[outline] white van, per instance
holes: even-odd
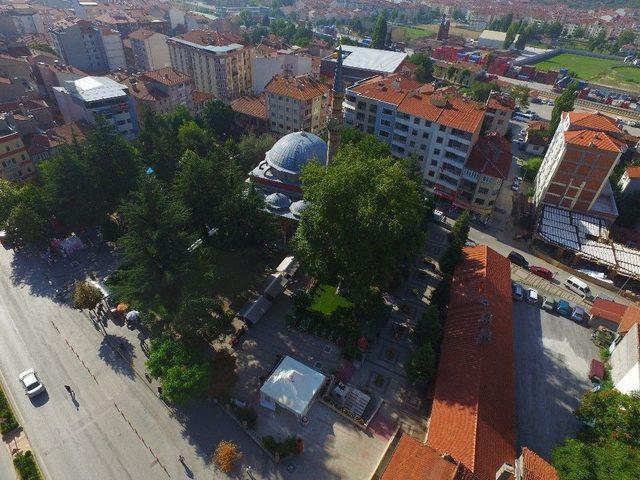
[[[570,276],[565,282],[565,287],[571,291],[585,298],[592,299],[593,295],[588,285],[583,281],[579,279],[574,276]]]

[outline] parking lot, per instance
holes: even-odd
[[[566,318],[542,310],[539,306],[514,301],[514,316],[516,389],[516,401],[519,445],[528,447],[550,460],[552,449],[568,436],[577,432],[578,422],[571,412],[578,407],[581,398],[592,385],[587,377],[591,359],[598,358],[598,349],[590,339],[591,330],[577,324]]]

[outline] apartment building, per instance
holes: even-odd
[[[32,7],[25,2],[21,3],[10,4],[6,3],[0,7],[0,33],[7,36],[15,37],[26,34],[41,34],[46,32],[41,15]]]
[[[313,75],[313,59],[309,56],[296,53],[292,50],[275,50],[259,47],[255,48],[255,54],[252,59],[252,88],[255,95],[262,93],[267,85],[275,75],[280,75],[297,76],[307,74]]]
[[[344,106],[345,123],[376,136],[390,145],[394,155],[400,157],[414,156],[417,160],[423,173],[424,186],[439,196],[454,201],[465,163],[480,134],[485,112],[484,105],[464,99],[450,89],[436,90],[429,84],[423,85],[396,74],[388,76],[377,76],[357,83],[346,90]]]
[[[491,92],[486,104],[485,120],[483,125],[484,131],[489,132],[496,131],[501,136],[505,136],[509,128],[509,123],[515,109],[515,102],[513,98],[506,94],[498,92]]]
[[[309,75],[294,76],[277,75],[265,86],[269,127],[271,131],[282,134],[303,131],[311,132],[317,134],[326,128],[328,116],[328,103],[329,87],[318,80],[314,79]]]
[[[534,200],[537,207],[546,204],[569,210],[592,214],[612,223],[618,214],[611,187],[608,179],[627,146],[621,139],[623,133],[613,119],[601,113],[587,113],[569,112],[564,114],[550,144],[536,178]]]
[[[0,177],[12,181],[18,182],[30,180],[36,177],[36,173],[35,168],[23,142],[20,133],[13,130],[3,118],[0,118]]]
[[[241,39],[233,35],[200,30],[188,32],[178,37],[167,39],[172,67],[179,71],[184,73],[193,78],[196,88],[201,91],[214,94],[218,98],[226,102],[238,97],[251,93],[251,69],[252,47],[240,44]]]
[[[107,77],[88,76],[78,80],[65,82],[64,86],[52,88],[60,110],[66,123],[84,121],[90,124],[95,124],[98,116],[102,116],[113,125],[116,131],[128,139],[133,139],[137,131],[137,119],[133,102],[129,94],[128,87]]]
[[[130,39],[132,47],[132,51],[136,68],[142,71],[157,70],[171,65],[171,61],[167,44],[167,36],[149,29],[138,29],[130,34],[128,38]]]
[[[122,41],[118,32],[104,27],[98,28],[87,21],[72,17],[59,20],[50,30],[51,35],[55,49],[64,62],[88,73],[103,73],[126,67]]]

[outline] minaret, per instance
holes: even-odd
[[[332,91],[332,103],[331,114],[328,126],[328,133],[327,166],[339,148],[341,137],[341,131],[343,124],[343,114],[342,107],[344,96],[344,89],[342,77],[342,73],[343,53],[341,44],[338,49],[338,56],[335,69],[333,86]]]

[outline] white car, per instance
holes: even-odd
[[[45,387],[39,380],[34,369],[30,369],[23,372],[19,375],[19,379],[24,389],[26,394],[30,398],[32,398],[45,391]]]
[[[539,301],[539,295],[536,289],[530,289],[528,290],[527,299],[528,303],[537,304]]]

